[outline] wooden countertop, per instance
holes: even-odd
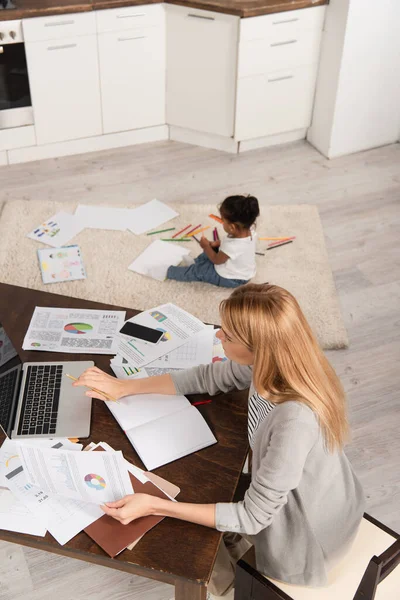
[[[32,17],[46,16],[89,11],[94,10],[115,8],[155,3],[159,4],[160,0],[13,0],[18,8],[0,11],[0,21],[13,20]],[[164,0],[168,3],[195,8],[230,14],[242,17],[249,17],[317,6],[328,4],[330,0]]]

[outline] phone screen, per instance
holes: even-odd
[[[164,332],[134,323],[130,322],[126,322],[119,332],[149,343],[156,343],[160,340],[164,333]]]

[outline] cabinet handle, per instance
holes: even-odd
[[[73,20],[66,20],[68,21],[64,21],[45,23],[44,26],[46,27],[61,26],[68,25],[72,25],[76,22]]]
[[[140,39],[144,39],[148,36],[137,36],[135,37],[130,37],[118,38],[118,41],[121,42]]]
[[[117,19],[123,19],[130,18],[141,17],[146,16],[146,13],[135,13],[137,14],[121,15],[117,15]]]
[[[287,45],[297,43],[297,40],[295,39],[291,39],[293,40],[289,40],[281,42],[272,43],[271,42],[270,47],[272,47]]]
[[[50,51],[56,50],[59,50],[73,48],[77,46],[76,42],[75,44],[68,44],[57,46],[51,46],[46,49]]]
[[[298,17],[294,17],[296,18],[292,18],[278,21],[273,22],[273,25],[282,24],[286,23],[295,22],[299,20],[299,18]]]
[[[288,76],[283,76],[275,78],[268,78],[268,82],[276,82],[284,80],[292,79],[295,76],[293,75],[286,75]]]
[[[188,13],[188,17],[201,19],[213,21],[216,19],[213,17],[201,15],[196,14],[192,13]]]

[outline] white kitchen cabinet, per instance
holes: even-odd
[[[167,123],[191,130],[228,137],[232,137],[234,128],[234,115],[237,61],[237,53],[239,18],[231,15],[172,5],[167,5]]]
[[[238,142],[275,135],[292,131],[303,131],[310,127],[325,9],[323,6],[245,19],[241,21],[240,32],[236,108],[235,121],[235,138]]]
[[[30,41],[25,42],[37,144],[39,145],[100,135],[102,131],[97,39],[93,29],[95,18],[93,14],[86,13],[73,15],[24,20],[24,36]]]
[[[147,12],[147,7],[135,7],[129,10],[123,9],[116,9],[98,12],[98,25],[100,30],[104,29],[105,33],[99,33],[98,38],[103,125],[103,133],[109,133],[137,129],[165,124],[165,31],[164,10],[161,5],[151,6],[152,11]],[[131,24],[130,28],[126,28],[127,21]],[[131,21],[136,15],[138,20]],[[153,11],[156,7],[160,11]],[[120,23],[118,16],[122,17]]]

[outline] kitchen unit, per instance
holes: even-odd
[[[165,3],[157,3],[96,10],[96,1],[92,5],[93,10],[21,19],[20,28],[25,44],[34,121],[34,137],[19,145],[16,136],[0,145],[9,164],[166,139],[173,139],[234,152],[305,137],[311,120],[320,44],[326,7],[323,0],[314,3],[298,0],[297,4],[309,7],[243,18],[239,15],[223,12]],[[293,6],[292,2],[281,0],[282,4]]]

